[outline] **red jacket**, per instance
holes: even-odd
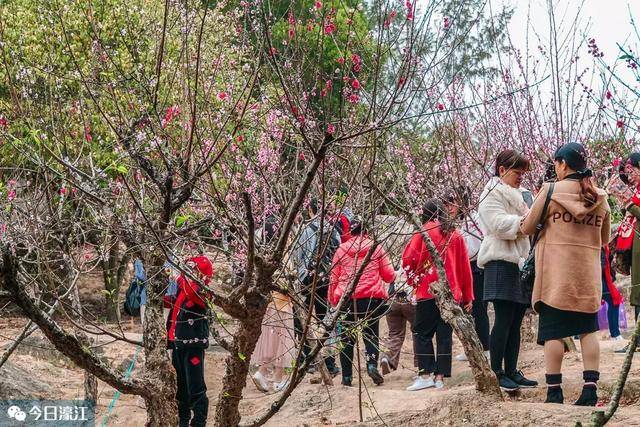
[[[443,259],[446,277],[456,302],[465,304],[474,300],[473,289],[473,279],[465,241],[461,234],[456,230],[447,235],[443,235],[438,221],[424,223],[423,227],[428,233],[433,242]],[[435,265],[433,265],[424,240],[420,233],[416,233],[405,248],[402,258],[402,265],[407,274],[407,282],[417,288],[416,294],[417,300],[433,299],[434,297],[429,290],[429,284],[439,280]]]
[[[352,282],[362,262],[374,242],[365,236],[355,236],[346,242],[341,244],[334,255],[328,293],[329,302],[333,306],[337,305],[342,295]],[[387,299],[388,295],[386,283],[391,283],[395,277],[395,272],[388,256],[382,247],[378,246],[372,254],[370,261],[364,269],[359,281],[356,285],[352,297],[353,299],[374,298]]]

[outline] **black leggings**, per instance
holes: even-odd
[[[476,261],[472,261],[471,263],[473,275],[473,285],[475,298],[472,305],[472,314],[474,321],[475,330],[482,345],[484,351],[489,350],[490,337],[489,333],[490,329],[490,324],[488,314],[488,302],[483,300],[482,297],[484,293],[484,275],[483,271],[477,267]]]
[[[179,427],[198,427],[206,425],[209,403],[206,393],[207,389],[204,377],[204,349],[200,348],[181,348],[172,350],[172,363],[176,371],[177,379],[176,399],[178,408],[179,422]]]
[[[452,327],[441,318],[440,312],[436,304],[435,299],[417,301],[416,314],[413,329],[415,345],[415,350],[417,354],[419,374],[439,374],[447,377],[451,377],[452,354]],[[434,334],[436,338],[437,351],[434,350],[433,341]]]
[[[340,341],[342,345],[342,350],[340,353],[340,361],[343,377],[352,377],[352,365],[355,341],[357,337],[356,333],[358,326],[362,326],[362,331],[365,347],[366,361],[367,365],[377,365],[379,353],[379,319],[382,314],[380,309],[383,303],[382,299],[368,298],[351,300],[351,304],[347,304],[348,308],[344,309],[345,313],[341,321],[341,326]]]
[[[493,303],[495,314],[495,320],[490,339],[490,351],[491,367],[494,372],[499,372],[503,371],[503,361],[504,363],[504,372],[511,374],[516,372],[520,348],[521,328],[522,323],[527,307],[526,305],[504,300],[494,300]]]

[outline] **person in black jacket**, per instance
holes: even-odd
[[[167,323],[168,348],[173,349],[172,356],[172,363],[177,373],[177,390],[176,397],[178,409],[180,427],[198,427],[206,425],[209,403],[206,393],[207,389],[204,377],[204,351],[209,345],[209,323],[207,313],[206,295],[199,283],[208,284],[213,274],[213,265],[206,256],[197,256],[189,260],[187,264],[192,268],[198,281],[191,280],[182,274],[177,278],[178,288],[175,303],[171,309]]]

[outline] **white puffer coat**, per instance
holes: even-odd
[[[478,255],[478,267],[483,268],[488,262],[502,260],[522,266],[530,250],[529,237],[519,233],[521,220],[529,210],[523,198],[522,191],[502,183],[499,177],[493,177],[486,185],[481,195],[478,213],[479,217],[479,225],[484,236]]]

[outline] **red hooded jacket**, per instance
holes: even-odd
[[[443,235],[438,221],[424,223],[423,228],[429,235],[443,259],[446,276],[456,302],[465,304],[474,300],[473,289],[473,279],[465,241],[461,234],[456,230],[447,235]],[[439,279],[435,265],[433,265],[425,243],[421,233],[416,233],[405,248],[402,258],[403,269],[407,272],[407,283],[417,288],[416,295],[418,300],[432,299],[435,297],[430,293],[429,285]]]
[[[374,242],[366,236],[360,235],[353,237],[346,242],[341,244],[334,255],[328,293],[328,298],[331,305],[336,306],[345,291],[351,284],[363,260]],[[374,251],[358,282],[355,287],[352,297],[354,299],[372,298],[387,299],[388,293],[386,283],[391,283],[395,277],[395,272],[388,256],[382,247],[378,246]]]
[[[185,345],[208,348],[208,336],[209,332],[206,300],[207,294],[201,290],[199,285],[194,281],[181,274],[177,279],[178,289],[176,301],[170,311],[167,321],[167,337],[171,347]],[[204,282],[207,286],[214,273],[213,265],[206,256],[198,256],[190,259],[195,265],[195,269],[204,276]]]

